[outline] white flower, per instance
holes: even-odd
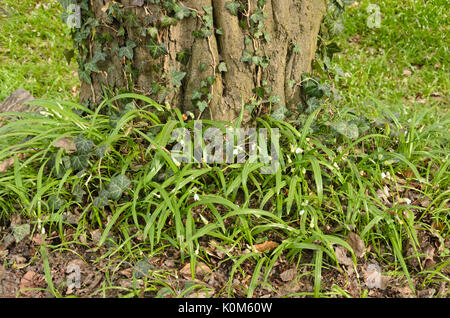
[[[195,201],[199,201],[200,199],[198,194],[196,193],[195,193],[193,198],[194,198]]]
[[[405,200],[406,204],[410,205],[411,204],[411,200],[409,198],[405,198]]]
[[[238,155],[239,153],[239,149],[237,148],[236,147],[233,151],[233,155]]]
[[[382,171],[381,176],[384,180],[384,178],[389,178],[390,177],[390,173],[389,172],[385,173],[383,172]]]
[[[306,212],[304,210],[300,210],[299,213],[300,216],[304,214]]]
[[[300,148],[296,148],[295,153],[298,154],[303,153],[303,150]]]

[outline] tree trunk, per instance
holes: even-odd
[[[234,122],[238,117],[243,105],[256,107],[263,112],[283,107],[296,112],[300,103],[300,90],[301,74],[310,71],[321,21],[325,13],[327,0],[242,0],[238,1],[220,0],[124,0],[120,1],[98,0],[78,0],[81,10],[81,28],[74,29],[74,37],[79,53],[79,74],[82,81],[80,102],[97,104],[103,97],[125,91],[147,95],[162,103],[167,103],[185,113],[191,112],[198,117]],[[250,117],[250,108],[246,107],[244,121]]]

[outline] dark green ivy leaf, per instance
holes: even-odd
[[[131,181],[123,174],[121,174],[111,179],[111,182],[108,187],[108,198],[109,198],[116,201],[120,199],[122,195],[123,191],[124,191],[128,188],[131,183]]]
[[[181,86],[182,84],[182,82],[181,82],[186,75],[188,73],[184,72],[179,72],[175,69],[170,72],[170,74],[171,80],[173,85],[176,86]]]
[[[190,50],[185,48],[181,51],[177,53],[176,58],[176,60],[184,65],[187,65],[191,56],[191,54]]]
[[[283,121],[285,119],[288,112],[288,109],[282,105],[276,109],[271,115],[271,117],[277,120]]]
[[[94,144],[92,140],[83,137],[82,134],[79,134],[74,140],[78,155],[79,154],[87,154],[91,152],[93,148]]]
[[[89,157],[89,155],[85,154],[81,155],[75,155],[71,157],[71,167],[75,170],[77,171],[82,170],[88,167],[89,161],[88,163]]]
[[[125,57],[124,56],[130,60],[132,60],[134,56],[134,54],[133,50],[136,46],[136,44],[131,40],[127,40],[126,45],[126,46],[119,49],[119,58]]]
[[[98,207],[103,207],[107,205],[108,204],[108,200],[109,192],[104,189],[101,189],[98,196],[94,198],[93,204]]]
[[[158,44],[156,41],[152,40],[150,40],[149,44],[146,46],[150,49],[150,53],[153,59],[156,59],[163,55],[167,55],[168,53],[167,49],[165,44],[163,43]]]
[[[232,15],[237,16],[238,14],[238,10],[240,7],[240,3],[236,1],[230,1],[225,4],[225,7]]]
[[[50,211],[54,212],[59,210],[64,204],[65,203],[63,199],[59,198],[61,197],[57,195],[54,195],[50,197],[48,201],[48,204]]]
[[[68,64],[70,64],[71,61],[74,56],[74,50],[72,49],[70,50],[64,49],[63,52],[64,55]]]

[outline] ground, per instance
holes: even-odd
[[[0,129],[0,297],[364,297],[448,297],[450,280],[449,195],[449,66],[447,1],[402,1],[385,0],[377,2],[381,15],[380,28],[368,27],[370,1],[354,2],[343,15],[343,32],[335,39],[341,49],[326,72],[320,61],[315,64],[316,75],[337,92],[325,98],[319,108],[308,109],[290,126],[271,118],[264,118],[264,124],[281,129],[285,163],[282,173],[272,176],[262,175],[245,165],[221,166],[178,166],[162,154],[173,145],[167,138],[174,126],[185,123],[176,113],[166,122],[144,112],[132,110],[109,118],[89,113],[83,118],[73,111],[44,118],[31,114],[23,120],[9,122]],[[64,50],[71,47],[68,28],[60,20],[61,9],[56,1],[6,1],[0,4],[1,25],[0,46],[0,101],[19,87],[29,90],[37,98],[75,102],[79,85],[74,62],[65,62]],[[56,113],[60,106],[47,100],[40,105]],[[62,110],[75,105],[61,103]],[[118,195],[111,194],[114,187],[120,190]]]

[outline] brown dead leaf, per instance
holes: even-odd
[[[27,297],[33,297],[34,293],[33,294],[33,290],[28,290],[34,288],[39,287],[40,283],[44,280],[43,275],[37,273],[33,271],[28,271],[22,278],[20,281],[19,290],[23,290],[22,294]]]
[[[435,260],[434,262],[435,248],[429,244],[423,248],[423,252],[426,254],[424,262],[423,260],[423,265],[425,269],[429,269],[435,265],[436,264]]]
[[[42,234],[35,234],[32,238],[32,242],[37,245],[41,245],[46,243],[46,242],[43,237]]]
[[[350,266],[354,263],[353,262],[351,258],[347,256],[347,249],[341,246],[337,246],[334,248],[336,256],[339,264]]]
[[[294,280],[298,273],[296,269],[295,268],[284,271],[280,275],[280,277],[282,281],[286,282]]]
[[[423,291],[418,291],[418,298],[432,298],[436,291],[434,288],[428,288],[430,289],[421,290]]]
[[[11,157],[1,162],[0,163],[0,173],[5,173],[9,167],[13,166],[14,164],[14,157]]]
[[[91,237],[94,242],[98,243],[100,241],[102,234],[100,229],[96,229],[96,230],[91,231]]]
[[[121,271],[120,270],[120,274],[121,274],[128,278],[131,278],[134,270],[131,266],[130,268],[125,269]]]
[[[67,137],[56,140],[53,144],[53,146],[60,149],[63,149],[69,154],[76,152],[76,146],[74,141],[73,138]]]
[[[436,222],[437,221],[433,221],[431,227],[436,230],[438,231],[442,231],[444,228],[444,224],[438,221]]]
[[[263,252],[270,251],[276,248],[279,244],[275,242],[271,241],[267,241],[261,244],[258,244],[254,245],[254,248],[259,252]]]
[[[206,275],[211,273],[211,269],[204,263],[200,262],[196,264],[195,269],[195,276],[202,277],[206,276]],[[181,274],[184,278],[189,279],[191,278],[191,265],[192,264],[188,263],[184,265],[184,266],[180,271],[180,276]]]
[[[356,256],[356,257],[360,258],[360,257],[364,256],[365,252],[365,246],[363,241],[358,234],[357,234],[353,232],[349,232],[348,236],[347,241],[352,248]]]

